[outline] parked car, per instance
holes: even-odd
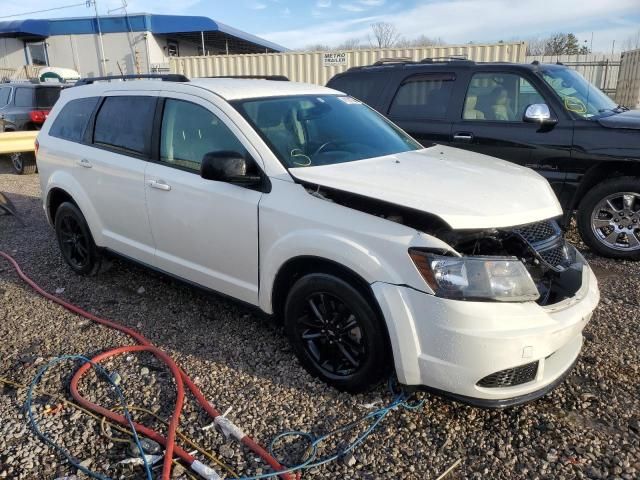
[[[347,93],[365,102],[389,118],[426,146],[434,144],[448,145],[493,156],[534,169],[549,180],[566,213],[563,223],[567,225],[573,212],[577,210],[577,223],[583,241],[598,254],[615,258],[640,259],[640,113],[619,106],[575,71],[562,65],[495,63],[477,63],[472,61],[427,59],[421,62],[382,61],[370,66],[353,68],[332,78],[327,86]]]
[[[555,219],[563,213],[547,181],[532,170],[490,157],[445,146],[423,147],[384,117],[355,99],[325,87],[281,81],[222,78],[189,80],[180,76],[159,76],[166,81],[98,82],[65,90],[39,134],[37,155],[45,211],[55,230],[63,258],[78,275],[99,272],[105,255],[114,254],[250,304],[282,320],[294,351],[308,371],[337,388],[357,392],[379,383],[394,369],[401,384],[427,388],[479,406],[504,406],[538,398],[561,382],[578,357],[583,342],[582,331],[600,299],[595,275],[577,250],[565,242]]]
[[[55,83],[44,83],[16,82],[14,83],[0,83],[0,132],[32,130],[39,130],[46,119],[51,109],[59,97],[63,85]],[[10,158],[15,171],[19,174],[28,174],[36,172],[36,162],[33,152],[11,153]]]

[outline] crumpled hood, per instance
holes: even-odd
[[[290,173],[299,180],[384,201],[437,215],[455,229],[499,228],[526,224],[562,215],[562,210],[548,182],[533,170],[488,156],[450,147],[437,145],[425,149],[369,159],[324,166],[290,168]]]
[[[623,112],[617,114],[601,118],[597,120],[599,124],[607,128],[618,128],[640,130],[640,110],[631,110]]]

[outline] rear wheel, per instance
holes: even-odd
[[[640,177],[619,177],[606,180],[593,188],[583,197],[578,210],[578,228],[584,242],[595,251],[603,256],[636,260],[640,258]]]
[[[290,343],[303,366],[313,375],[338,389],[353,392],[365,391],[376,385],[388,375],[391,365],[386,332],[380,318],[363,294],[347,282],[332,275],[318,273],[306,275],[298,280],[291,289],[285,305],[285,326]]]
[[[55,215],[55,230],[59,246],[64,259],[74,272],[81,275],[90,275],[97,274],[105,264],[104,259],[94,242],[88,226],[84,217],[76,205],[69,202],[64,202],[57,209]]]
[[[21,152],[19,153],[12,153],[10,157],[13,167],[17,174],[32,174],[37,172],[37,166],[34,152]]]

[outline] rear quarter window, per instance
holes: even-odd
[[[378,74],[358,74],[348,75],[349,74],[333,78],[327,85],[330,88],[341,91],[363,102],[371,105],[375,105],[377,100],[382,93],[386,81],[384,77]]]
[[[99,101],[99,97],[90,97],[69,101],[62,109],[55,119],[49,131],[49,135],[71,141],[78,142],[82,141],[86,127],[94,109]]]
[[[150,151],[152,123],[155,111],[156,98],[145,96],[112,96],[105,99],[96,117],[93,144],[108,146],[135,153],[148,156]]]
[[[52,108],[58,99],[59,98],[61,89],[57,87],[47,87],[43,88],[35,88],[35,107],[37,108],[48,109]]]

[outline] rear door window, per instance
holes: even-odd
[[[15,89],[15,98],[14,105],[17,107],[33,107],[33,100],[34,88],[23,88],[19,87]]]
[[[72,100],[66,104],[56,118],[49,131],[49,135],[71,141],[78,142],[82,141],[85,129],[95,107],[99,101],[99,97],[91,97]]]
[[[61,89],[57,87],[47,87],[45,88],[36,88],[35,95],[35,108],[51,109],[58,99],[59,98]]]
[[[439,73],[437,74],[423,74],[410,76],[404,80],[398,89],[389,109],[389,117],[403,119],[445,119],[456,75],[449,73]]]
[[[0,88],[0,108],[5,106],[8,104],[11,91],[11,88],[7,87],[3,87],[5,88]]]
[[[96,117],[93,141],[96,144],[111,147],[128,152],[149,156],[150,151],[152,123],[155,111],[156,98],[148,96],[112,96],[105,99]]]

